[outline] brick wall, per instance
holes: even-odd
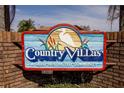
[[[14,42],[20,43],[21,41],[21,33],[12,32],[8,32],[2,31],[4,32],[0,32],[0,87],[37,87],[37,84],[24,78],[23,73],[24,73],[23,70],[22,70],[15,66],[15,63],[20,63],[21,61],[22,56],[21,53],[22,52],[20,48],[16,45],[15,46]]]
[[[0,44],[0,87],[4,87],[3,80],[4,80],[3,75],[3,66],[2,55],[2,51],[3,49],[1,41]]]
[[[107,69],[101,73],[93,76],[93,80],[91,82],[97,85],[97,86],[104,87],[124,87],[124,32],[118,32],[120,33],[114,32],[112,33],[107,33],[107,37],[108,43],[107,42],[108,46],[110,44],[111,46],[107,48],[107,63],[115,63],[117,64],[109,65],[111,64],[107,65],[108,69]]]
[[[39,87],[39,84],[42,84],[42,76],[40,70],[39,72],[29,71],[23,71],[22,68],[16,65],[17,63],[21,63],[21,49],[18,47],[18,43],[21,43],[21,33],[13,32],[8,32],[2,31],[4,32],[0,32],[0,87]],[[108,45],[109,46],[107,49],[107,63],[117,63],[112,65],[107,65],[107,69],[105,71],[101,72],[98,74],[93,75],[93,78],[91,82],[92,83],[99,87],[124,87],[124,32],[120,32],[118,33],[116,32],[112,32],[114,33],[107,33]]]

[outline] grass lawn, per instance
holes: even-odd
[[[52,84],[54,85],[50,84],[46,84],[45,83],[44,88],[99,88],[93,84],[88,83],[84,84],[71,84],[67,83],[69,84],[65,83],[67,84]]]

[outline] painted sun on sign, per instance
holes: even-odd
[[[64,50],[65,48],[66,47],[67,47],[74,51],[76,48],[84,48],[82,47],[88,48],[88,45],[87,44],[89,40],[88,41],[86,37],[84,40],[81,40],[80,36],[74,31],[71,29],[65,28],[61,28],[59,29],[58,29],[54,31],[51,33],[50,34],[46,42],[42,41],[44,40],[39,39],[44,46],[45,46],[46,50]]]
[[[24,32],[22,36],[23,42],[23,61],[24,69],[29,70],[100,70],[104,69],[105,65],[105,52],[106,54],[105,47],[105,33],[101,32],[85,32],[79,33],[78,29],[71,25],[67,24],[60,24],[58,25],[53,27],[47,34],[44,32]]]

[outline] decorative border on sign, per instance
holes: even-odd
[[[45,70],[60,71],[96,71],[105,70],[106,64],[106,43],[107,37],[106,36],[106,32],[90,32],[92,31],[88,32],[77,32],[80,34],[104,34],[104,52],[103,67],[101,68],[27,68],[25,67],[24,56],[24,35],[27,34],[48,34],[58,27],[65,26],[72,28],[78,31],[79,31],[77,27],[76,29],[76,27],[69,24],[59,24],[55,26],[50,29],[51,30],[45,31],[46,30],[42,31],[38,30],[40,31],[28,31],[22,32],[22,65],[24,70],[31,71],[40,71]]]

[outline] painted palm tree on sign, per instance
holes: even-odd
[[[119,18],[120,14],[120,6],[119,5],[115,6],[117,5],[110,5],[108,11],[108,16],[107,20],[109,20],[111,25],[111,32],[112,30],[112,25],[114,20]]]

